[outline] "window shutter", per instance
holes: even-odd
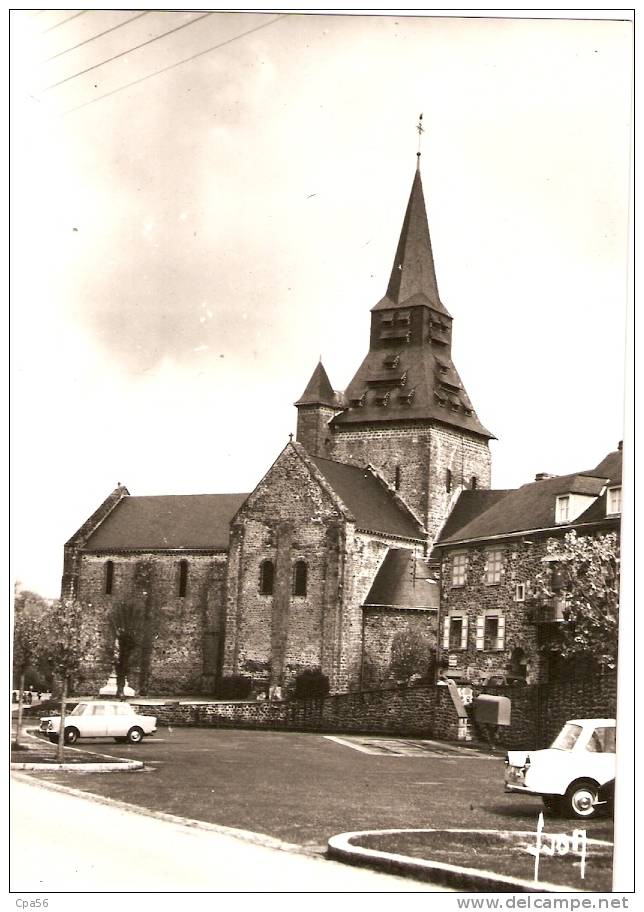
[[[461,644],[461,649],[467,649],[468,635],[468,618],[465,614],[462,619]]]
[[[478,616],[476,624],[476,650],[483,650],[484,646],[484,638],[485,620],[484,616]]]
[[[505,647],[505,619],[502,615],[498,617],[497,635],[497,639],[496,648],[502,651]]]
[[[443,649],[449,649],[449,642],[450,622],[450,618],[446,616],[444,620],[443,641]]]

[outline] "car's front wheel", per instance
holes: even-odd
[[[596,784],[588,780],[581,780],[572,784],[567,791],[564,800],[564,807],[568,816],[584,819],[589,819],[595,816],[597,812],[598,798],[598,788]]]
[[[140,727],[136,726],[131,728],[127,736],[127,741],[134,744],[139,743],[142,741],[144,734],[143,730]]]
[[[73,727],[69,727],[65,729],[65,743],[69,744],[73,744],[79,739],[80,735],[79,730]]]

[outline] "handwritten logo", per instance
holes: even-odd
[[[580,856],[580,865],[581,879],[585,878],[586,850],[587,842],[586,829],[575,829],[570,836],[564,833],[549,834],[543,833],[544,821],[543,812],[540,812],[537,825],[535,846],[529,846],[525,851],[535,856],[534,881],[538,882],[540,856],[564,856],[570,853]]]

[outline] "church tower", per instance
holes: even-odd
[[[480,422],[451,358],[452,318],[439,297],[419,165],[418,163],[385,296],[372,308],[369,350],[342,397],[333,390],[322,367],[318,365],[316,389],[311,389],[316,373],[298,403],[298,438],[308,450],[313,441],[304,424],[316,408],[316,446],[324,444],[324,455],[337,461],[375,467],[426,527],[430,545],[442,525],[455,496],[461,488],[489,488],[491,481],[489,441],[493,436]]]

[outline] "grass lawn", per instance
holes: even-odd
[[[423,832],[404,831],[396,834],[374,834],[353,838],[352,844],[384,852],[483,870],[531,881],[534,875],[534,856],[526,850],[535,846],[535,835],[527,836],[509,832],[489,833],[456,833],[443,831]],[[539,867],[539,880],[584,891],[610,892],[612,888],[612,869],[613,847],[591,843],[586,848],[585,876],[582,881],[579,855],[570,853],[565,855],[541,855]],[[555,821],[545,829],[550,833],[566,833],[569,837],[574,829],[584,822]],[[592,835],[601,839],[600,833],[596,831]]]

